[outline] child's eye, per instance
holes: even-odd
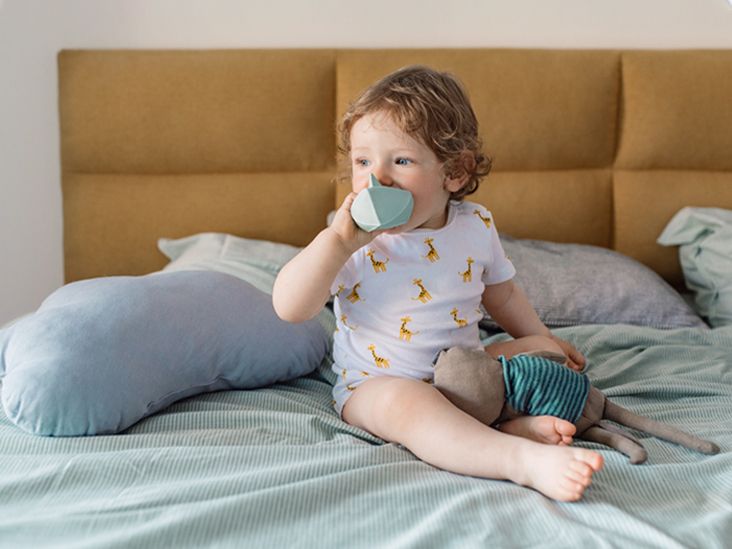
[[[368,166],[369,164],[369,160],[367,159],[358,159],[354,160],[354,163],[359,166]]]
[[[401,165],[403,166],[412,163],[412,160],[407,158],[406,158],[401,157],[396,159],[396,163],[397,165]]]

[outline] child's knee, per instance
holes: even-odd
[[[395,439],[397,432],[401,431],[400,425],[409,420],[413,412],[411,394],[415,384],[424,383],[419,381],[403,378],[387,376],[379,376],[365,381],[358,387],[345,404],[342,417],[349,423],[364,429],[381,438],[394,442],[402,442]]]

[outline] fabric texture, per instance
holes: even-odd
[[[479,347],[479,321],[483,316],[480,308],[481,298],[486,285],[500,283],[513,277],[515,270],[503,251],[491,213],[481,206],[470,202],[450,202],[446,225],[439,229],[417,229],[404,233],[380,235],[352,255],[335,278],[331,290],[338,327],[334,337],[335,371],[341,376],[333,392],[338,412],[355,388],[370,376],[387,375],[431,381],[433,374],[433,361],[440,350],[454,346]]]
[[[422,462],[404,448],[382,440],[340,420],[331,405],[331,386],[318,372],[330,370],[328,356],[320,371],[260,390],[212,392],[181,401],[129,428],[124,435],[54,439],[28,436],[0,413],[0,546],[52,548],[123,547],[142,549],[165,547],[330,547],[367,548],[393,546],[444,549],[474,547],[585,547],[606,546],[671,548],[728,547],[732,534],[732,475],[732,327],[711,330],[683,329],[667,331],[625,326],[585,326],[557,329],[557,335],[576,344],[588,358],[588,374],[593,383],[617,403],[636,412],[694,432],[719,444],[723,452],[711,457],[639,433],[650,459],[643,466],[631,466],[623,454],[582,440],[574,444],[601,452],[606,462],[579,503],[559,503],[518,484],[449,473]],[[502,334],[482,342],[486,344],[506,339]]]
[[[280,269],[299,252],[302,248],[280,243],[261,240],[244,238],[222,233],[201,233],[177,239],[163,238],[158,240],[158,248],[171,261],[162,269],[166,271],[197,270],[222,272],[246,280],[262,291],[271,294],[275,279]]]
[[[564,365],[542,357],[523,355],[517,355],[508,360],[502,355],[497,358],[502,363],[506,402],[516,411],[534,416],[551,415],[576,423],[583,411],[590,388],[590,382],[588,377],[575,372]]]
[[[501,233],[501,239],[505,250],[517,270],[516,281],[522,288],[542,320],[549,328],[585,324],[628,324],[667,329],[682,327],[707,327],[703,321],[686,302],[679,293],[652,271],[631,258],[610,250],[588,245],[557,243],[545,241],[517,239]],[[489,317],[484,324],[489,329],[496,329],[496,325]]]
[[[700,314],[706,318],[712,326],[732,324],[732,211],[719,208],[697,208],[687,207],[680,210],[670,221],[658,239],[658,243],[667,246],[679,245],[679,257],[687,287],[694,292],[695,304]]]
[[[273,309],[270,296],[247,282],[223,273],[187,271],[159,273],[138,277],[106,277],[69,284],[52,293],[35,313],[0,333],[0,360],[3,364],[2,405],[8,417],[22,429],[38,435],[67,436],[118,433],[143,418],[183,398],[208,391],[257,388],[295,378],[316,369],[328,349],[328,337],[317,319],[295,325],[279,320]]]
[[[490,156],[496,159],[491,175],[470,199],[490,207],[505,231],[518,237],[609,246],[644,263],[673,283],[684,283],[676,253],[656,244],[657,236],[674,213],[686,205],[732,208],[732,114],[728,106],[732,91],[732,54],[731,50],[703,51],[449,49],[216,50],[184,51],[104,50],[60,51],[58,63],[66,280],[121,274],[145,274],[164,266],[153,245],[160,235],[185,235],[214,230],[305,246],[322,228],[322,218],[334,204],[333,176],[336,172],[335,119],[366,86],[397,68],[419,62],[454,74],[466,85]]]
[[[282,243],[256,239],[245,238],[223,233],[201,233],[177,239],[162,238],[158,240],[158,249],[171,260],[163,269],[164,272],[199,270],[226,273],[246,281],[250,283],[260,290],[271,295],[274,282],[280,269],[303,248]],[[316,317],[328,332],[332,333],[332,311],[326,306]]]

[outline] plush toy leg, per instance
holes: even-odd
[[[602,444],[608,446],[617,450],[629,457],[631,464],[643,463],[647,458],[647,453],[643,446],[638,444],[623,434],[609,431],[598,425],[594,425],[582,433],[582,439]]]
[[[607,400],[604,413],[604,417],[622,425],[636,429],[674,443],[678,444],[705,454],[717,454],[720,450],[718,446],[712,442],[701,439],[673,427],[636,414]]]
[[[608,431],[616,433],[624,437],[629,439],[638,445],[643,446],[642,442],[638,439],[625,431],[614,424],[610,422],[605,420],[599,421],[599,426]]]

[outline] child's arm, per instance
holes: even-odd
[[[309,245],[283,267],[276,279],[273,290],[273,304],[278,317],[290,322],[301,322],[314,317],[326,303],[330,295],[330,288],[338,273],[352,253],[372,240],[379,232],[367,233],[358,228],[353,221],[350,214],[350,208],[356,194],[351,192],[338,210],[331,226],[320,232]]]
[[[575,370],[581,370],[585,364],[585,358],[572,344],[553,335],[549,329],[545,326],[528,300],[522,289],[511,280],[509,280],[498,284],[487,286],[482,297],[482,303],[495,322],[501,326],[507,333],[516,338],[532,335],[541,335],[551,338],[560,346],[568,358],[568,365]]]

